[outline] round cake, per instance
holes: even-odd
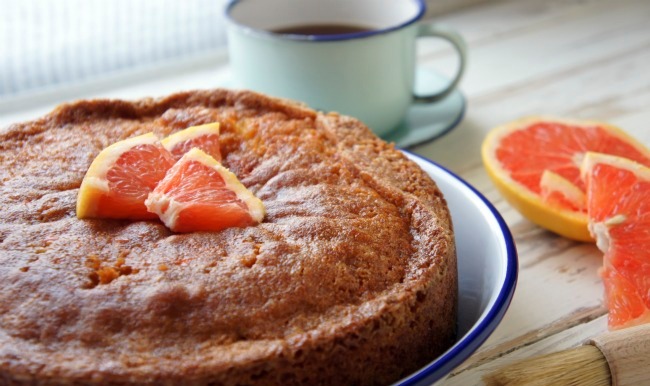
[[[0,384],[19,385],[295,385],[371,385],[393,383],[434,359],[454,342],[456,321],[457,275],[452,223],[444,197],[430,177],[392,145],[381,140],[355,118],[317,112],[302,105],[246,91],[210,90],[179,93],[163,98],[134,101],[92,100],[62,105],[44,118],[0,130]],[[88,166],[102,149],[120,140],[150,132],[162,137],[190,126],[219,121],[222,161],[265,206],[266,216],[261,224],[209,233],[174,234],[159,221],[78,219],[75,214],[76,195]]]

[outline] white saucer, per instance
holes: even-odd
[[[457,88],[448,96],[439,102],[428,104],[416,104],[411,107],[403,123],[395,130],[382,137],[400,148],[407,148],[422,144],[436,139],[447,133],[459,124],[463,117],[466,105],[464,95]],[[446,77],[432,70],[418,69],[416,76],[416,92],[421,95],[434,93],[447,85],[449,81]]]

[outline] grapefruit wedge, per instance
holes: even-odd
[[[260,223],[266,213],[261,201],[240,182],[235,175],[224,167],[220,163],[198,148],[194,148],[188,152],[169,170],[164,178],[149,195],[146,201],[146,206],[150,212],[155,213],[173,232],[218,231],[231,227],[243,227]]]
[[[222,159],[220,148],[219,136],[220,132],[220,126],[217,122],[198,126],[193,126],[170,135],[161,140],[162,145],[178,160],[186,153],[195,147],[200,149],[218,161]]]
[[[137,220],[156,219],[156,215],[149,212],[144,203],[149,194],[164,177],[168,169],[172,167],[174,163],[173,157],[159,142],[153,132],[118,142],[101,151],[93,161],[85,175],[78,192],[76,212],[78,218],[104,218]]]
[[[579,168],[586,153],[590,151],[622,156],[629,158],[645,165],[650,165],[650,151],[619,128],[600,122],[563,120],[543,117],[531,117],[512,122],[492,129],[483,142],[482,157],[487,172],[497,188],[503,195],[522,215],[538,225],[568,238],[583,241],[594,241],[588,230],[588,220],[585,199],[585,185],[580,176]]]
[[[605,287],[606,303],[609,310],[608,321],[611,330],[650,322],[650,168],[625,158],[596,153],[587,153],[582,163],[580,171],[586,184],[587,194],[587,208],[589,219],[589,229],[596,240],[598,248],[604,252],[604,262],[601,274]]]

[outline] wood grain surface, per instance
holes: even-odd
[[[438,141],[414,149],[419,153],[436,160],[459,174],[488,197],[502,214],[513,232],[520,259],[520,277],[513,301],[502,323],[484,345],[463,364],[454,370],[443,385],[479,385],[481,375],[517,360],[573,347],[606,330],[606,310],[603,306],[603,290],[598,270],[602,263],[602,254],[591,244],[574,242],[545,231],[520,216],[497,192],[482,168],[479,151],[483,137],[490,128],[521,116],[543,114],[571,118],[605,120],[621,127],[650,147],[650,72],[647,64],[650,58],[650,2],[627,0],[546,1],[525,0],[496,2],[463,9],[446,16],[440,20],[458,29],[468,40],[470,59],[468,74],[461,87],[468,98],[468,113],[459,127]],[[436,42],[430,42],[431,47],[421,47],[421,56],[434,68],[451,74],[456,59],[450,49]]]

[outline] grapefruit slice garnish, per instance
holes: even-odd
[[[81,184],[77,200],[76,213],[79,218],[105,218],[138,220],[155,219],[156,215],[147,211],[144,203],[148,195],[165,175],[167,171],[175,163],[172,155],[162,147],[157,138],[152,132],[118,142],[101,151],[91,164]]]
[[[601,122],[575,121],[541,117],[532,117],[512,122],[492,129],[484,141],[482,148],[482,158],[488,174],[504,197],[529,220],[543,227],[568,238],[584,241],[593,241],[587,227],[588,221],[587,215],[574,188],[585,194],[585,185],[580,176],[579,167],[586,153],[591,151],[622,156],[650,166],[650,150],[616,127]],[[541,180],[546,171],[547,179]]]
[[[244,227],[262,222],[265,212],[262,202],[239,181],[236,176],[217,161],[201,150],[194,148],[188,152],[169,170],[164,178],[149,195],[146,201],[147,210],[158,215],[168,228],[175,232],[217,231],[230,227]]]
[[[650,322],[650,187],[650,168],[625,158],[596,153],[586,153],[580,170],[587,187],[587,206],[590,230],[604,254],[604,262],[601,274],[605,287],[606,303],[609,309],[608,324],[611,329],[615,329]]]
[[[161,140],[162,145],[178,160],[186,153],[195,147],[200,149],[218,161],[221,161],[220,142],[219,143],[220,126],[217,122],[198,126],[193,126],[175,133]]]

